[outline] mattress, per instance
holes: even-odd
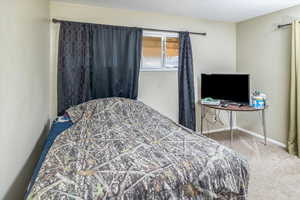
[[[194,199],[203,200],[222,199],[241,200],[246,199],[247,195],[249,176],[249,167],[247,162],[242,156],[228,148],[198,133],[185,128],[171,120],[139,101],[120,98],[105,98],[91,101],[71,108],[67,111],[74,124],[58,136],[49,150],[27,199],[130,199],[139,200],[148,199],[152,200],[169,199]]]

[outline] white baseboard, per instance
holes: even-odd
[[[206,131],[203,131],[203,134],[209,134],[219,132],[225,131],[229,131],[230,130],[229,126],[228,128],[224,128],[214,129]],[[233,127],[233,129],[237,129],[237,127]]]
[[[227,131],[230,129],[228,128],[222,128],[218,129],[215,129],[203,131],[204,136],[205,134],[209,134],[217,132]]]
[[[234,130],[238,130],[253,136],[256,137],[260,139],[264,139],[264,136],[261,135],[255,132],[251,131],[248,130],[243,128],[237,127],[233,127]],[[271,143],[284,148],[287,148],[287,145],[270,138],[267,137],[267,142]],[[231,129],[229,128],[222,128],[218,129],[215,129],[207,131],[204,131],[203,134],[209,134],[217,132],[228,131]]]
[[[264,139],[264,136],[257,133],[243,128],[237,127],[236,129],[243,132],[258,138],[263,139]],[[287,148],[287,145],[273,139],[267,137],[267,142],[269,142],[284,148]]]

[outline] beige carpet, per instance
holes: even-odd
[[[234,141],[230,146],[230,136],[229,132],[220,132],[207,135],[209,137],[233,149],[241,154],[249,161],[250,167],[250,179],[248,200],[300,200],[300,159],[294,156],[289,155],[284,149],[273,144],[263,145],[263,141],[244,133],[235,130]]]

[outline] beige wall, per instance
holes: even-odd
[[[49,69],[49,23],[48,19],[49,11],[49,5],[47,0],[2,0],[0,3],[0,62],[0,139],[0,199],[9,199],[7,200],[21,199],[27,186],[30,177],[37,157],[35,146],[47,126],[48,121],[49,87],[48,83]]]
[[[288,127],[288,110],[289,88],[290,40],[291,32],[290,27],[279,29],[276,26],[280,24],[290,23],[294,19],[299,19],[300,15],[300,6],[298,6],[256,18],[237,24],[237,72],[243,72],[250,73],[252,77],[252,84],[253,90],[257,89],[267,93],[269,108],[266,112],[267,132],[269,137],[282,143],[286,144]],[[238,116],[237,123],[238,126],[255,132],[261,132],[261,126],[256,114],[243,114]]]
[[[201,72],[234,72],[236,69],[236,29],[235,24],[203,20],[199,20],[191,18],[165,15],[153,13],[132,11],[121,9],[116,9],[65,3],[53,2],[50,5],[50,14],[52,18],[86,22],[127,26],[134,26],[151,28],[180,30],[184,31],[207,32],[208,36],[199,36],[193,35],[192,40],[194,60],[195,76],[196,83]],[[139,99],[171,118],[177,121],[178,115],[178,111],[177,72],[141,72],[140,78]],[[52,59],[50,84],[52,88],[50,92],[51,102],[50,111],[51,109],[51,116],[56,116],[56,75],[57,33],[57,25],[52,25],[51,33],[52,41]]]

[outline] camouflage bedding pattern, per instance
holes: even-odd
[[[190,199],[207,200],[220,199],[241,200],[246,199],[249,178],[248,163],[235,152],[200,134],[184,128],[141,102],[122,98],[108,98],[95,100],[71,108],[67,111],[74,123],[72,127],[62,133],[58,136],[46,157],[35,183],[27,199],[33,199],[100,200],[104,199],[123,200],[143,200]]]

